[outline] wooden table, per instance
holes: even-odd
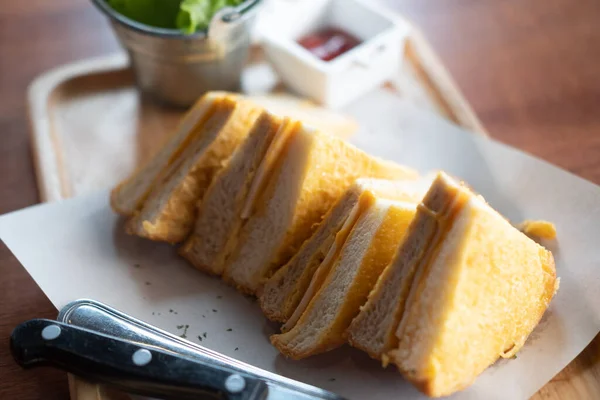
[[[463,91],[489,132],[496,139],[522,149],[592,181],[600,184],[600,4],[597,0],[503,0],[386,0],[397,10],[404,13],[420,26]],[[117,44],[104,20],[86,0],[32,0],[25,1],[4,1],[0,10],[0,214],[35,204],[38,200],[29,145],[25,98],[26,85],[38,74],[47,69],[70,61],[116,51]],[[0,245],[0,399],[68,399],[68,393],[65,373],[49,370],[22,371],[13,363],[8,350],[8,339],[11,329],[21,321],[37,317],[55,318],[57,312],[4,245]],[[582,398],[600,398],[600,335],[579,357],[536,395],[535,399]]]

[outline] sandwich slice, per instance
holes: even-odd
[[[341,226],[352,228],[361,212],[368,203],[365,201],[370,195],[378,198],[405,201],[417,204],[422,199],[433,179],[422,179],[387,180],[379,179],[359,179],[349,187],[327,214],[313,235],[302,246],[289,262],[280,269],[266,282],[259,295],[259,302],[264,313],[271,320],[285,322],[290,318],[308,287],[315,272],[332,246],[342,243],[344,233]]]
[[[271,341],[283,354],[294,359],[300,359],[336,348],[345,343],[344,333],[365,302],[378,277],[391,260],[398,248],[416,211],[416,203],[379,199],[369,194],[364,197],[368,203],[339,250],[332,249],[313,277],[311,284],[295,313],[284,327],[285,333],[272,336]]]
[[[415,263],[410,262],[411,257],[418,257],[428,243],[434,236],[438,228],[436,219],[429,215],[428,210],[441,208],[441,193],[446,190],[449,179],[444,175],[439,175],[433,182],[416,214],[402,247],[396,254],[390,266],[383,271],[362,310],[352,322],[347,332],[347,338],[350,345],[364,351],[373,358],[382,360],[384,365],[387,366],[387,352],[397,347],[398,341],[395,331],[404,313],[406,299],[410,290],[416,267]]]
[[[299,123],[279,118],[267,112],[263,112],[246,139],[236,150],[227,165],[216,176],[199,205],[194,230],[179,251],[181,255],[193,264],[196,268],[215,275],[222,275],[225,257],[235,244],[235,239],[242,222],[242,209],[249,194],[251,184],[256,174],[260,174],[269,169],[268,161],[270,157],[276,154],[288,135]]]
[[[298,250],[304,241],[310,237],[323,217],[348,187],[359,177],[399,179],[417,176],[415,172],[395,164],[372,157],[337,137],[301,125],[291,133],[274,160],[269,173],[255,178],[242,214],[247,220],[243,223],[233,252],[227,256],[223,275],[225,280],[235,285],[241,291],[252,294],[280,267],[286,263]]]
[[[552,254],[514,227],[481,198],[444,174],[440,174],[422,203],[394,263],[381,276],[367,303],[350,328],[349,337],[352,344],[381,352],[384,362],[393,362],[405,377],[424,393],[433,397],[449,395],[470,385],[478,375],[499,358],[513,357],[522,346],[543,315],[558,287]]]
[[[192,230],[196,215],[196,207],[215,176],[227,162],[235,150],[245,139],[263,111],[249,102],[225,96],[213,108],[211,114],[196,125],[194,137],[187,141],[179,153],[153,183],[151,190],[140,209],[130,220],[127,225],[128,232],[149,239],[174,243],[182,242]]]
[[[214,111],[217,104],[225,98],[232,98],[229,94],[222,92],[210,92],[200,98],[184,117],[175,131],[157,154],[145,165],[139,169],[130,177],[122,182],[111,191],[111,206],[114,211],[124,216],[131,216],[140,209],[158,176],[169,164],[175,161],[185,146],[200,133],[198,128]]]

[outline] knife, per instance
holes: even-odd
[[[293,400],[343,400],[341,396],[263,370],[217,353],[168,333],[100,303],[90,300],[78,300],[62,309],[57,320],[36,319],[25,322],[15,328],[11,336],[10,345],[14,360],[24,368],[40,366],[53,366],[95,382],[111,386],[130,393],[170,399]]]

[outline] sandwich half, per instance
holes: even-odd
[[[323,217],[348,187],[359,177],[370,177],[392,179],[415,177],[415,172],[396,164],[378,159],[367,154],[337,137],[301,125],[290,134],[273,163],[269,174],[255,177],[242,215],[248,219],[242,225],[234,251],[227,257],[223,275],[225,280],[233,284],[241,291],[252,294],[280,267],[286,263],[298,250],[304,241],[310,237]]]
[[[222,275],[225,257],[237,243],[235,239],[242,222],[242,209],[249,195],[251,184],[256,174],[268,173],[268,159],[278,153],[278,149],[285,140],[289,132],[293,130],[300,123],[286,119],[282,119],[264,111],[258,119],[250,133],[241,145],[235,151],[227,165],[216,176],[199,205],[194,230],[178,252],[199,269],[215,275]]]
[[[340,346],[346,342],[344,334],[352,320],[359,313],[378,277],[391,260],[398,248],[416,211],[416,203],[378,199],[370,194],[366,196],[368,204],[338,251],[332,249],[313,277],[311,284],[295,313],[284,327],[285,333],[272,336],[271,341],[283,354],[294,359],[299,359],[330,350]]]
[[[244,141],[263,110],[246,101],[225,96],[213,108],[211,114],[196,125],[194,137],[186,141],[185,146],[153,183],[151,190],[139,211],[135,213],[127,225],[128,232],[149,239],[174,243],[182,242],[192,230],[196,215],[196,207],[215,176],[226,164],[236,148]]]
[[[403,375],[425,394],[434,397],[449,395],[468,386],[483,371],[500,357],[510,358],[521,348],[547,308],[558,287],[552,254],[515,228],[480,197],[444,174],[440,174],[423,201],[394,263],[381,276],[366,305],[351,326],[349,334],[350,342],[358,347],[369,348],[372,355],[381,352],[383,361],[395,363]]]
[[[183,149],[194,137],[200,133],[197,128],[212,114],[217,104],[225,98],[232,97],[225,92],[210,92],[200,98],[183,118],[177,128],[162,147],[160,151],[146,164],[112,190],[111,195],[111,206],[115,212],[125,216],[131,216],[140,209],[158,176],[167,166],[177,158]]]
[[[281,268],[266,282],[259,295],[259,302],[264,313],[271,320],[285,322],[290,318],[308,287],[315,272],[332,246],[341,242],[343,237],[342,226],[352,227],[361,213],[368,204],[367,199],[370,195],[378,198],[412,202],[416,204],[421,201],[429,186],[432,179],[421,179],[390,180],[376,179],[358,179],[345,192],[326,215],[315,232],[301,247],[288,263]]]

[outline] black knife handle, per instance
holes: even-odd
[[[249,400],[262,399],[267,389],[266,384],[252,375],[241,373],[235,370],[194,360],[148,345],[132,342],[52,320],[34,319],[17,326],[12,333],[10,343],[13,356],[17,363],[25,368],[47,365],[59,368],[89,380],[114,386],[131,393],[166,398],[191,399],[216,399]]]

